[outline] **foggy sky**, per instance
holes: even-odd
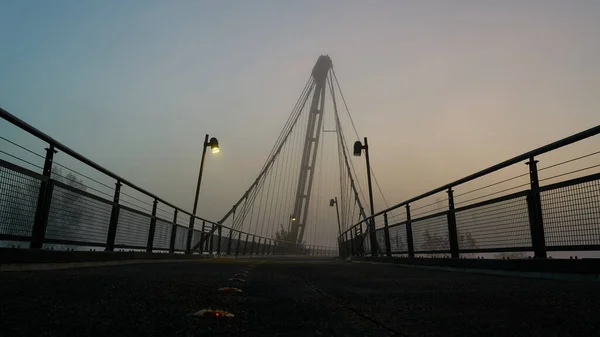
[[[0,5],[0,106],[117,173],[176,204],[191,210],[204,133],[220,138],[222,153],[207,158],[198,213],[217,221],[255,179],[301,91],[319,54],[330,55],[360,135],[369,137],[372,163],[387,200],[396,203],[531,149],[599,124],[600,54],[600,1],[297,1],[56,1],[3,1]],[[0,133],[42,152],[43,146],[1,122]]]

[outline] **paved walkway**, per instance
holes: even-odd
[[[224,260],[133,265],[48,271],[0,273],[0,336],[312,336],[597,336],[600,329],[600,288],[599,283],[537,280],[411,269],[382,264],[351,263],[329,260],[303,260],[298,258],[273,260]],[[237,316],[229,319],[199,318],[190,314],[208,307],[226,309]],[[244,292],[237,295],[226,295],[216,290],[225,286],[237,286]],[[244,282],[228,281],[234,274],[251,265]]]

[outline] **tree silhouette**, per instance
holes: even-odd
[[[426,230],[423,235],[424,237],[424,241],[421,246],[421,250],[428,251],[435,251],[450,250],[449,239],[449,235],[447,234],[444,236],[438,235],[438,233],[430,234],[429,230]],[[477,249],[477,245],[475,240],[472,237],[470,233],[462,233],[458,232],[458,241],[459,249]],[[438,257],[447,257],[450,255],[447,253],[441,253],[437,254],[435,253],[431,256]],[[474,255],[474,253],[463,253],[462,256],[470,257]]]
[[[79,241],[85,241],[85,237],[81,230],[81,222],[83,219],[85,211],[84,205],[81,203],[82,195],[72,191],[55,187],[51,203],[52,205],[48,220],[46,235],[56,237],[61,239]],[[52,179],[73,188],[84,191],[87,189],[82,180],[77,178],[74,174],[70,172],[64,175],[61,168],[55,166],[52,170]],[[53,248],[64,249],[64,245],[53,245]]]
[[[393,238],[391,241],[392,243],[392,251],[404,251],[405,249],[405,245],[404,241],[401,236],[397,233]]]
[[[280,224],[280,229],[274,233],[272,237],[274,241],[274,245],[284,249],[286,254],[296,253],[297,254],[302,254],[307,253],[307,249],[305,247],[305,242],[294,244],[295,239],[291,237],[290,232],[286,230],[282,224]]]
[[[41,182],[30,177],[25,179],[12,179],[4,186],[0,199],[0,233],[11,235],[30,236],[33,226]],[[64,189],[59,192],[55,192],[61,188],[55,187],[51,203],[51,212],[48,219],[46,235],[53,235],[59,239],[75,240],[79,235],[80,224],[85,212],[85,208],[80,201],[82,197],[80,194]],[[55,181],[85,191],[87,186],[71,172],[64,175],[61,168],[53,166],[51,178]],[[48,245],[54,248],[63,249],[63,245]],[[8,168],[0,168],[0,174]]]

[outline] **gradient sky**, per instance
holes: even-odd
[[[398,202],[526,151],[599,124],[600,86],[600,1],[503,0],[499,1],[136,1],[51,1],[1,0],[0,5],[0,106],[106,167],[174,203],[191,210],[202,142],[206,132],[219,138],[223,152],[217,157],[208,158],[201,196],[200,215],[217,220],[227,211],[256,177],[304,85],[319,54],[330,55],[360,134],[370,137],[373,165],[388,201]],[[0,132],[21,143],[40,146],[2,122]]]

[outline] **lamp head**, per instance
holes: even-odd
[[[333,207],[335,205],[336,201],[334,199],[330,199],[330,207]]]
[[[356,141],[354,144],[354,148],[353,155],[356,156],[361,156],[361,151],[363,147],[360,141]]]
[[[210,146],[212,154],[213,153],[218,153],[220,152],[218,140],[214,137],[212,137],[207,145]]]

